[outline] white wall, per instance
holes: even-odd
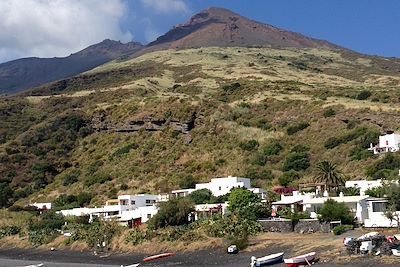
[[[389,220],[384,214],[384,212],[374,212],[373,209],[373,205],[371,205],[375,202],[382,202],[382,200],[377,200],[379,201],[368,201],[368,203],[367,207],[368,213],[367,217],[364,222],[364,226],[367,227],[397,227],[397,223],[398,222]],[[400,215],[400,211],[396,212]]]
[[[360,193],[361,195],[365,195],[365,192],[366,190],[382,186],[382,182],[380,178],[379,180],[374,180],[372,181],[364,180],[346,181],[345,186],[347,188],[352,187],[356,187],[360,189]]]
[[[153,205],[157,202],[159,198],[157,195],[152,195],[142,194],[140,195],[124,195],[118,196],[118,199],[121,206],[129,206],[129,209],[134,209],[140,207],[152,206]]]
[[[207,183],[196,184],[195,190],[205,189],[209,189],[212,192],[214,196],[219,196],[224,195],[230,192],[232,188],[243,187],[248,189],[251,187],[250,180],[249,178],[245,178],[235,177],[227,176],[229,177],[221,178],[215,178],[211,179],[211,182]]]
[[[388,134],[379,137],[379,147],[390,147],[394,149],[394,151],[397,151],[399,149],[400,139],[400,135],[393,133],[392,134]]]

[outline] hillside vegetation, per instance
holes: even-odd
[[[365,56],[354,53],[312,49],[232,48],[207,48],[153,52],[128,61],[112,62],[78,76],[43,86],[20,96],[0,99],[0,189],[3,193],[1,206],[23,205],[30,201],[52,201],[62,194],[77,195],[86,191],[93,197],[88,201],[92,205],[102,204],[104,200],[122,193],[157,193],[190,186],[197,182],[208,181],[213,177],[229,175],[250,177],[255,185],[269,189],[283,181],[285,185],[294,186],[312,179],[317,162],[328,159],[336,163],[348,179],[392,177],[400,165],[399,156],[376,158],[366,150],[370,142],[376,142],[379,134],[387,130],[397,130],[399,125],[399,110],[400,60]]]

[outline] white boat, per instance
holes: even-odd
[[[283,253],[278,253],[258,258],[257,258],[253,256],[251,258],[251,267],[257,267],[270,265],[282,262],[284,253],[282,252]]]
[[[43,263],[39,263],[41,264],[36,264],[24,266],[22,267],[40,267],[44,265]]]
[[[139,263],[135,263],[137,264],[127,265],[121,265],[121,267],[137,267],[141,264]]]
[[[284,261],[287,265],[289,267],[296,267],[302,265],[311,265],[312,262],[314,262],[316,256],[316,252],[312,252],[307,254],[302,255],[287,259],[284,259]]]

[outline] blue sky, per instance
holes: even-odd
[[[400,31],[398,27],[400,20],[400,0],[235,0],[45,0],[0,0],[0,63],[17,58],[34,56],[43,57],[66,56],[107,38],[124,42],[133,40],[146,43],[169,30],[175,25],[186,21],[194,14],[211,6],[226,8],[252,19],[316,38],[327,40],[331,42],[362,53],[392,57],[400,57]]]
[[[262,22],[317,38],[327,40],[339,45],[367,54],[371,54],[400,57],[400,31],[399,27],[400,19],[400,0],[394,0],[266,0],[261,1],[252,0],[193,0],[184,2],[189,12],[176,12],[160,16],[148,9],[140,8],[136,1],[130,1],[129,7],[136,13],[141,14],[146,13],[151,21],[154,31],[161,34],[169,30],[172,26],[187,20],[191,15],[211,6],[223,7],[250,18]],[[127,24],[123,26],[130,28],[136,39],[142,42],[148,42],[142,27],[137,27]]]

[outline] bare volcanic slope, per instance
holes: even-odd
[[[0,64],[0,94],[14,94],[39,85],[65,78],[73,76],[101,65],[111,60],[131,55],[142,48],[141,43],[132,42],[124,44],[117,41],[109,40],[105,40],[97,44],[88,47],[83,50],[69,56],[61,58],[24,58]]]
[[[226,9],[212,7],[201,12],[193,16],[188,22],[176,26],[165,34],[161,36],[155,41],[149,44],[147,50],[174,49],[191,48],[208,47],[213,46],[222,47],[245,46],[256,46],[280,48],[286,47],[307,48],[342,49],[343,48],[323,40],[314,39],[297,33],[280,29],[273,26],[251,20]]]

